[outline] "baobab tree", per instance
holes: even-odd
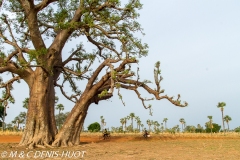
[[[220,108],[222,115],[222,121],[223,127],[223,131],[226,132],[225,130],[224,119],[224,113],[223,115],[224,108],[226,105],[226,103],[224,102],[219,102],[217,106],[219,108]]]
[[[135,92],[142,103],[144,108],[151,109],[151,105],[145,102],[149,100],[159,100],[166,99],[174,105],[181,107],[187,106],[187,102],[181,103],[180,94],[176,98],[166,95],[161,87],[160,83],[163,79],[161,75],[160,66],[160,61],[155,64],[154,71],[155,89],[148,86],[149,80],[141,80],[139,74],[139,68],[134,72],[130,66],[138,63],[141,57],[147,56],[148,50],[147,44],[142,43],[133,33],[143,31],[136,19],[140,16],[136,11],[142,8],[142,4],[137,0],[132,0],[122,6],[119,0],[96,0],[92,1],[86,0],[74,1],[60,0],[44,0],[40,1],[32,0],[17,0],[15,1],[7,1],[1,7],[0,50],[0,73],[5,73],[10,72],[12,77],[2,83],[0,87],[6,89],[7,97],[11,95],[10,89],[12,84],[19,80],[23,81],[28,85],[29,93],[28,111],[27,116],[26,127],[19,145],[32,147],[51,147],[79,145],[80,141],[80,134],[89,106],[93,103],[98,104],[101,100],[106,100],[112,97],[114,90],[118,90],[118,94],[124,105],[120,89],[125,89]],[[60,131],[58,133],[54,116],[55,94],[55,88],[58,88],[65,97],[75,103]],[[155,98],[145,98],[141,97],[140,88],[146,91]],[[66,90],[66,85],[71,87],[73,94],[67,94]],[[13,16],[6,16],[10,12]],[[71,47],[66,47],[67,44],[71,44]],[[85,51],[85,45],[89,49]],[[76,86],[83,86],[81,89]]]

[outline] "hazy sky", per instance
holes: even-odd
[[[138,115],[146,128],[146,119],[162,122],[163,118],[168,118],[168,127],[172,127],[177,124],[180,125],[179,119],[184,117],[187,125],[195,125],[200,124],[203,126],[208,120],[207,116],[213,116],[213,122],[221,125],[221,114],[220,110],[217,106],[218,102],[226,102],[224,114],[233,118],[229,125],[231,129],[240,126],[239,115],[240,111],[240,107],[238,102],[240,94],[240,44],[240,1],[236,0],[203,0],[199,1],[187,0],[160,0],[144,1],[142,0],[143,6],[139,20],[146,35],[142,38],[143,42],[148,43],[149,47],[149,57],[141,58],[139,65],[141,72],[141,79],[148,79],[153,80],[153,71],[154,63],[159,60],[161,64],[162,75],[164,79],[160,85],[165,89],[166,94],[177,97],[177,93],[181,93],[181,100],[189,103],[188,107],[182,108],[176,107],[166,100],[156,101],[149,102],[153,107],[153,116],[149,116],[149,111],[144,109],[140,101],[134,93],[130,91],[124,91],[123,99],[127,106],[123,106],[117,95],[108,101],[100,102],[99,105],[91,105],[84,125],[85,129],[90,123],[96,122],[100,122],[100,116],[104,116],[107,123],[106,127],[117,127],[121,126],[120,119],[134,112],[137,117]],[[23,99],[29,95],[26,86],[23,81],[21,87],[16,86],[13,94],[16,100],[16,104],[10,106],[6,120],[8,122],[12,121],[14,117],[18,115],[20,111],[24,111],[22,104]],[[73,105],[62,97],[59,102],[65,105],[65,111],[70,111]]]

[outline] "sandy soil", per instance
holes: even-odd
[[[81,145],[72,147],[60,148],[37,148],[33,150],[29,150],[23,147],[15,147],[20,140],[21,136],[0,136],[0,158],[4,152],[6,154],[4,159],[69,159],[108,160],[120,160],[124,159],[143,160],[163,160],[167,159],[180,160],[190,160],[214,159],[218,160],[225,159],[229,160],[240,159],[240,136],[234,137],[188,137],[172,136],[154,135],[147,139],[142,138],[140,135],[117,135],[113,136],[108,140],[103,140],[98,137],[100,136],[92,135],[81,136]],[[9,154],[17,152],[15,156]],[[30,153],[28,158],[25,154]],[[69,153],[73,153],[74,157]],[[47,156],[46,152],[50,153]],[[21,156],[20,153],[24,153]],[[53,153],[51,156],[50,152]]]

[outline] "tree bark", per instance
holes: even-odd
[[[30,77],[34,79],[32,85],[29,85],[30,91],[30,95],[28,107],[28,111],[26,123],[26,127],[23,134],[22,138],[19,144],[21,146],[27,145],[29,148],[33,148],[36,146],[42,145],[43,146],[47,146],[53,142],[57,133],[56,122],[55,123],[54,110],[55,94],[53,82],[53,76],[49,75],[40,68],[37,68],[35,72],[32,76],[33,77]]]
[[[57,147],[64,146],[68,146],[79,145],[80,143],[80,135],[83,125],[85,119],[87,114],[87,111],[91,103],[89,99],[87,98],[88,99],[81,98],[75,105],[71,112],[67,118],[60,131],[56,136],[56,138],[52,145],[52,146]]]
[[[223,129],[224,134],[225,132],[225,128],[224,121],[223,108],[221,108],[222,116]]]

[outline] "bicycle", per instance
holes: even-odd
[[[101,134],[103,135],[99,136],[99,140],[110,140],[111,138],[111,137],[110,133],[106,134]]]
[[[150,134],[145,134],[144,132],[143,137],[143,138],[148,139],[146,138],[150,138]]]

